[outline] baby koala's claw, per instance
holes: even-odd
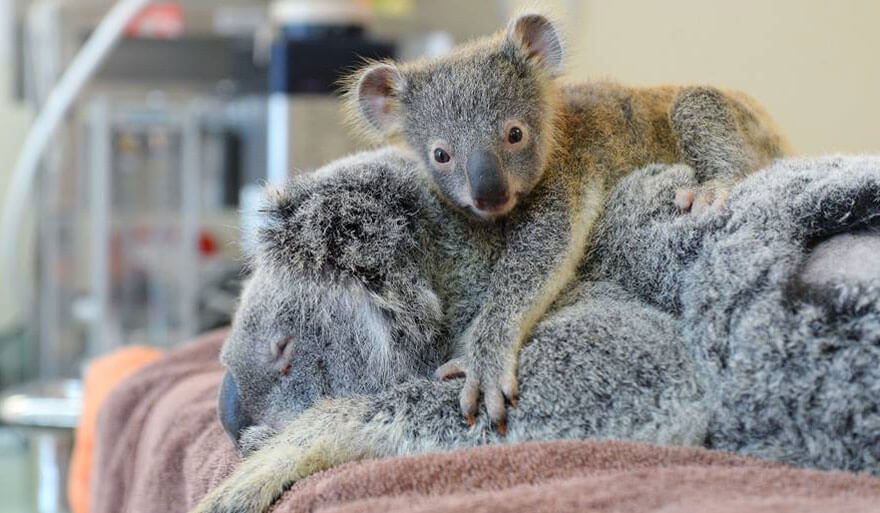
[[[518,392],[518,382],[515,373],[510,372],[507,379],[505,379],[502,385],[502,391],[506,399],[508,400],[512,407],[517,408],[519,399]]]
[[[467,373],[462,359],[454,359],[447,362],[436,369],[434,373],[435,380],[444,381],[466,377]]]
[[[470,426],[474,426],[473,421],[478,410],[480,395],[484,398],[489,419],[502,437],[507,435],[507,407],[509,403],[515,407],[518,403],[517,381],[515,375],[511,372],[507,378],[496,380],[481,379],[473,373],[468,373],[460,397],[460,403],[462,411]]]
[[[470,426],[474,425],[477,411],[480,391],[479,388],[479,382],[469,373],[466,378],[464,386],[460,394],[460,404],[461,410]]]
[[[488,415],[490,420],[496,427],[498,431],[502,436],[506,435],[507,402],[500,388],[494,387],[484,387],[484,394]]]
[[[506,420],[502,419],[497,422],[496,427],[496,428],[498,432],[502,437],[506,437],[507,435],[507,431]]]

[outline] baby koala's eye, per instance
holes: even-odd
[[[447,151],[441,148],[436,148],[433,153],[435,161],[441,164],[447,164],[451,159]]]
[[[445,140],[439,139],[435,139],[429,143],[428,160],[433,159],[437,167],[443,170],[448,170],[452,167],[450,163],[452,158],[450,145]]]
[[[529,135],[527,127],[520,121],[513,119],[506,122],[501,133],[507,147],[512,150],[518,150],[525,147],[529,139]]]
[[[508,142],[511,144],[517,144],[523,140],[523,134],[522,129],[516,126],[514,126],[509,129],[508,136]]]

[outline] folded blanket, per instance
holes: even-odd
[[[90,363],[84,377],[84,395],[82,413],[75,435],[75,445],[71,460],[68,482],[68,502],[73,513],[87,513],[89,509],[89,497],[98,412],[109,394],[118,383],[142,367],[160,358],[162,353],[158,349],[139,346],[128,346]]]
[[[166,355],[162,359],[147,366],[117,386],[102,406],[97,427],[95,462],[92,473],[90,511],[112,513],[166,511],[183,511],[212,484],[230,472],[240,459],[216,419],[217,386],[222,376],[219,353],[226,331],[220,330],[208,334]]]
[[[521,444],[348,464],[315,476],[294,486],[272,510],[278,513],[309,512],[412,512],[507,511],[684,512],[877,511],[880,503],[880,478],[797,469],[718,451],[607,441],[565,441]],[[140,513],[188,510],[210,489],[221,481],[240,462],[234,447],[216,421],[215,396],[221,377],[217,356],[225,332],[219,330],[174,351],[127,380],[113,392],[101,414],[91,513]]]

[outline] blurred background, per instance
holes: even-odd
[[[880,30],[880,2],[869,0],[715,0],[594,0],[527,2],[512,0],[193,0],[150,3],[124,22],[123,34],[77,93],[38,161],[30,188],[10,202],[7,194],[24,140],[40,109],[55,107],[62,75],[115,2],[104,0],[0,0],[0,192],[4,206],[21,214],[3,236],[0,300],[0,493],[0,512],[66,511],[64,485],[73,429],[80,415],[81,373],[91,359],[130,344],[167,348],[229,321],[243,276],[242,251],[250,242],[261,185],[281,182],[288,174],[305,172],[359,147],[342,128],[335,81],[365,58],[440,56],[457,42],[500,29],[515,10],[535,5],[557,16],[567,35],[571,80],[612,79],[634,84],[705,83],[744,90],[765,104],[801,154],[880,152]]]

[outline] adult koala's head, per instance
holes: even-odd
[[[275,431],[322,397],[376,392],[415,375],[427,375],[447,356],[437,340],[441,317],[440,304],[424,272],[424,244],[429,238],[424,215],[431,201],[413,169],[413,162],[390,149],[356,155],[332,164],[310,176],[295,179],[268,201],[253,263],[253,273],[243,291],[231,332],[220,357],[227,370],[219,396],[219,414],[222,424],[236,444],[247,449],[250,442],[242,442],[242,434]]]

